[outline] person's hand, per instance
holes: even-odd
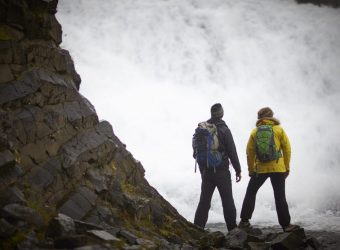
[[[236,182],[240,182],[242,177],[241,174],[241,173],[237,174],[236,175]]]

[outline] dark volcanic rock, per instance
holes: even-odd
[[[23,193],[16,187],[9,187],[6,189],[1,193],[0,194],[0,206],[2,207],[8,204],[15,203],[25,205],[27,202]]]
[[[6,150],[1,152],[0,153],[0,173],[8,172],[8,169],[12,168],[16,163],[14,155],[8,150]]]
[[[289,233],[282,233],[277,235],[271,242],[271,247],[274,249],[296,249],[302,246],[303,246],[306,236],[304,231],[305,230],[301,228],[299,229]]]
[[[324,249],[335,250],[340,249],[340,232],[319,231],[308,231],[306,232],[307,236],[307,244],[314,248],[315,249]]]
[[[210,248],[208,247],[212,246],[216,248],[221,248],[226,246],[226,239],[225,235],[221,232],[219,231],[215,231],[217,232],[213,232],[206,235],[199,240],[199,245],[203,247]]]
[[[50,221],[48,227],[46,231],[46,236],[54,238],[59,237],[66,236],[72,234],[74,234],[76,231],[74,220],[70,217],[67,216],[63,214],[57,214],[59,215],[51,220]]]
[[[94,205],[97,196],[90,190],[84,187],[82,187],[77,191],[73,194],[71,196],[61,207],[59,210],[61,214],[62,213],[71,217],[75,219],[81,219],[91,210]]]
[[[71,249],[75,248],[92,244],[96,243],[95,242],[92,238],[87,235],[72,235],[71,233],[71,235],[60,237],[54,240],[54,247],[58,249]]]
[[[256,229],[247,232],[236,230],[227,235],[221,232],[210,233],[200,229],[182,217],[145,179],[145,171],[141,163],[137,161],[115,134],[111,125],[106,121],[100,121],[92,104],[78,92],[81,80],[75,69],[70,53],[59,47],[63,33],[55,16],[58,0],[0,0],[0,239],[0,249],[158,249],[224,249],[228,247],[235,249],[249,248],[254,249],[266,247],[271,243],[272,248],[298,245],[300,241],[295,239],[297,233],[283,234],[275,233],[269,241],[267,235]],[[317,240],[301,238],[305,246],[317,247]]]
[[[228,249],[249,249],[258,250],[281,249],[291,250],[300,249],[298,250],[306,249],[310,250],[315,249],[337,249],[340,245],[340,234],[336,233],[316,231],[306,231],[302,228],[298,229],[292,232],[286,233],[279,227],[269,227],[260,229],[255,227],[241,230],[239,228],[228,233],[226,227],[218,223],[217,225],[212,224],[208,225],[210,230],[217,233],[219,229],[226,234],[226,239],[225,244]],[[243,234],[239,232],[243,230]]]
[[[93,235],[105,241],[116,242],[114,243],[119,243],[122,241],[113,235],[103,230],[89,230],[88,233]]]
[[[247,244],[249,249],[252,250],[268,250],[270,249],[270,245],[268,243],[264,242],[248,242]]]
[[[18,204],[8,204],[2,208],[3,216],[10,219],[27,221],[27,222],[35,225],[39,227],[44,226],[44,222],[40,215],[34,210],[28,207]]]
[[[246,243],[248,236],[247,232],[246,231],[235,228],[235,229],[229,232],[226,237],[227,242],[227,246],[233,249],[243,249]]]
[[[118,234],[128,241],[130,245],[133,245],[137,243],[137,239],[139,238],[132,233],[126,230],[120,230]]]

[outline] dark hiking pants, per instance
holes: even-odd
[[[225,221],[229,231],[236,227],[236,210],[232,194],[232,190],[231,179],[229,170],[224,169],[222,170],[216,170],[216,172],[207,170],[202,173],[202,177],[201,192],[200,200],[195,214],[194,223],[195,224],[203,228],[205,227],[208,217],[209,210],[211,205],[211,200],[215,189],[217,186],[222,202]]]
[[[259,174],[252,177],[249,182],[246,193],[243,203],[241,213],[241,220],[247,220],[251,219],[255,206],[256,196],[257,192],[269,176],[273,188],[276,208],[279,224],[284,227],[290,224],[290,216],[285,194],[285,173],[269,173],[265,174]]]

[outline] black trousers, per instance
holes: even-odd
[[[200,200],[196,211],[194,220],[194,224],[204,228],[208,219],[208,215],[211,204],[212,194],[217,186],[222,202],[224,216],[225,220],[228,230],[231,230],[236,227],[236,210],[232,194],[232,189],[230,172],[226,168],[221,170],[216,170],[216,172],[208,170],[203,171],[201,176],[202,178],[201,191]]]
[[[256,196],[257,192],[269,176],[273,188],[276,208],[279,224],[283,227],[289,225],[291,220],[285,194],[285,173],[268,173],[264,174],[259,174],[252,177],[249,182],[246,193],[243,203],[241,213],[241,220],[247,220],[251,219],[255,206]]]

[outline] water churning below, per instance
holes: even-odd
[[[291,174],[287,180],[287,199],[290,205],[292,220],[310,229],[323,229],[340,231],[340,196],[338,190],[340,175],[340,147],[339,143],[340,85],[340,34],[338,25],[340,21],[339,9],[296,4],[293,0],[237,1],[214,0],[210,1],[198,0],[176,1],[142,0],[106,1],[100,4],[94,0],[83,1],[79,0],[70,1],[60,0],[57,16],[63,27],[64,35],[62,45],[72,53],[78,73],[82,76],[81,91],[95,106],[100,118],[110,121],[116,133],[125,143],[136,159],[141,160],[146,170],[146,176],[150,183],[188,219],[192,222],[200,191],[200,175],[194,173],[194,161],[192,157],[191,138],[197,123],[209,118],[209,107],[219,101],[225,108],[224,119],[233,133],[242,167],[243,179],[238,185],[233,180],[233,189],[236,206],[240,210],[248,180],[245,153],[245,147],[250,131],[255,126],[257,110],[264,106],[270,106],[286,131],[292,144]],[[272,189],[268,181],[260,190],[253,219],[254,223],[265,225],[276,225],[277,220]],[[223,218],[220,200],[216,191],[209,216],[209,222],[222,222]]]

